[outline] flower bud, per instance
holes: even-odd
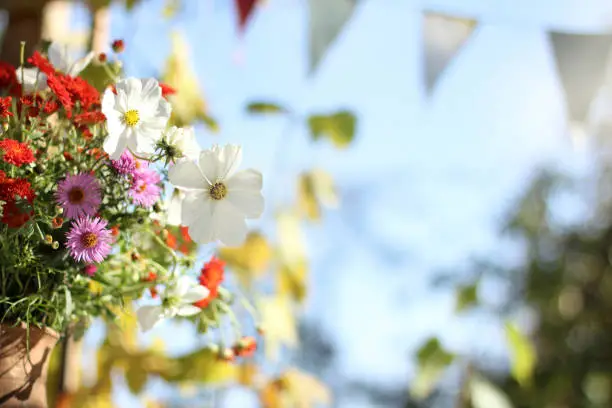
[[[57,250],[59,247],[59,243],[56,241],[55,240],[52,244],[52,248],[55,250]]]
[[[125,47],[124,41],[121,39],[116,39],[118,40],[114,40],[111,45],[112,48],[115,53],[120,53],[124,51]]]
[[[44,238],[44,242],[49,245],[52,245],[53,241],[53,237],[51,235],[47,234]]]

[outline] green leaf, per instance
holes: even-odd
[[[308,124],[313,140],[317,140],[321,138],[328,138],[337,148],[345,148],[351,143],[355,136],[356,118],[354,114],[348,111],[343,110],[329,115],[311,115],[308,119]]]
[[[255,114],[266,114],[287,113],[289,110],[283,107],[278,104],[271,102],[259,101],[257,102],[252,102],[247,105],[247,112]]]
[[[456,311],[460,312],[473,306],[477,304],[478,300],[477,289],[478,291],[478,283],[467,285],[461,286],[457,289],[456,296]]]
[[[469,386],[471,401],[474,408],[512,408],[512,404],[506,395],[501,390],[485,379],[478,375],[471,375]]]
[[[455,355],[444,350],[437,338],[430,338],[421,347],[417,354],[417,359],[418,369],[417,374],[411,385],[411,395],[416,399],[423,399],[430,395],[438,381],[446,369],[455,359]]]
[[[142,362],[138,359],[134,357],[133,361],[127,361],[127,367],[125,373],[125,377],[128,387],[132,393],[132,394],[136,395],[140,394],[143,390],[148,380],[148,375],[146,371],[142,368]]]
[[[506,322],[505,329],[506,337],[509,344],[512,356],[511,358],[512,368],[512,376],[523,386],[530,385],[531,383],[533,372],[537,360],[535,348],[528,338],[522,334],[516,326],[510,322]]]

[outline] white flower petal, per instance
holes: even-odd
[[[172,287],[169,292],[169,296],[174,296],[178,297],[182,299],[189,291],[194,284],[194,282],[187,276],[181,276],[176,282],[175,286]]]
[[[54,67],[58,70],[65,73],[69,74],[69,55],[68,48],[67,44],[63,44],[55,41],[50,44],[47,53],[49,60]]]
[[[212,149],[207,149],[200,152],[197,162],[197,164],[202,174],[205,178],[207,182],[211,184],[216,182],[218,179],[219,170],[219,165],[218,154]]]
[[[124,135],[127,133],[127,129],[123,128],[123,130],[119,133],[111,133],[109,130],[109,133],[103,144],[103,148],[105,152],[109,154],[109,157],[113,160],[119,160],[120,156],[124,152],[126,147],[128,143],[128,137]]]
[[[90,63],[96,54],[92,51],[86,55],[82,58],[78,59],[72,63],[70,67],[66,73],[71,76],[78,76]]]
[[[256,218],[260,217],[264,210],[265,205],[263,195],[258,191],[239,190],[235,191],[229,190],[225,199],[230,203],[247,218]]]
[[[182,220],[181,224],[189,227],[189,234],[194,241],[200,244],[205,244],[213,241],[213,214],[215,203],[206,195],[202,193],[196,194],[190,194],[188,193],[183,201],[182,210]]]
[[[229,191],[242,191],[257,192],[261,191],[263,184],[262,174],[258,171],[253,169],[246,169],[238,172],[234,174],[225,181],[225,183]]]
[[[169,181],[174,185],[182,189],[201,190],[209,189],[206,181],[203,177],[197,165],[193,161],[186,159],[177,162],[170,168],[168,173]]]
[[[146,332],[152,328],[164,318],[164,312],[162,307],[158,305],[146,305],[140,307],[136,312],[137,318],[140,326],[142,330]]]
[[[188,303],[190,304],[199,301],[208,297],[210,293],[209,289],[201,285],[194,285],[190,287],[186,294],[181,297],[183,303]]]
[[[240,246],[245,240],[248,230],[245,220],[244,215],[239,212],[232,204],[225,201],[226,200],[221,200],[216,203],[213,218],[213,237],[228,246]]]
[[[185,197],[185,193],[178,189],[175,189],[170,198],[167,204],[167,218],[166,222],[167,224],[176,226],[181,225],[182,219],[182,202]]]
[[[42,91],[46,90],[48,88],[46,75],[41,72],[36,68],[26,68],[20,67],[16,69],[16,74],[18,82],[23,85],[23,91],[27,94],[33,93],[37,90]]]
[[[183,135],[182,142],[180,148],[186,157],[192,159],[197,159],[201,150],[195,134],[194,127],[183,128]]]
[[[227,144],[218,150],[217,160],[218,172],[217,177],[220,179],[224,179],[231,175],[235,170],[239,166],[242,159],[242,150],[241,146],[232,144]]]
[[[203,310],[193,305],[181,305],[177,310],[177,315],[185,317],[192,316],[201,312]]]

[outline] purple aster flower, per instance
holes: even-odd
[[[84,216],[93,216],[97,211],[101,202],[101,195],[99,182],[94,176],[86,173],[75,175],[68,175],[64,180],[59,183],[56,195],[56,199],[63,209],[65,214],[66,218],[75,219]]]
[[[137,162],[131,153],[126,149],[122,154],[118,160],[111,160],[111,165],[119,174],[124,175],[132,175],[137,167]]]
[[[141,167],[138,171],[134,173],[133,183],[130,189],[130,194],[135,204],[139,205],[146,208],[153,206],[156,201],[160,198],[161,188],[159,184],[161,180],[159,175],[153,170],[146,167]]]
[[[106,229],[107,221],[96,217],[83,217],[73,222],[72,228],[67,235],[67,247],[73,258],[77,261],[89,263],[101,263],[111,250],[112,238],[111,230]]]

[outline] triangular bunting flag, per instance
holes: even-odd
[[[424,12],[422,24],[424,69],[425,85],[428,94],[432,92],[438,80],[448,65],[466,42],[474,30],[477,24],[476,20],[448,16],[433,12]]]
[[[612,35],[573,34],[554,32],[550,32],[549,34],[560,79],[565,93],[569,120],[573,122],[585,123],[591,104],[605,80],[607,63],[612,43]]]
[[[239,31],[243,32],[245,28],[249,18],[254,10],[256,4],[258,0],[235,0],[236,8],[238,12]]]
[[[357,0],[309,0],[309,10],[310,14],[309,29],[310,52],[309,55],[309,71],[314,72],[329,46],[341,31],[344,25],[351,16]]]

